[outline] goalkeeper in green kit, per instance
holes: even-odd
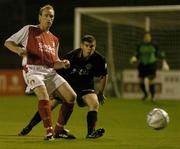
[[[156,77],[157,66],[159,59],[162,63],[162,69],[166,71],[170,70],[169,69],[169,66],[166,61],[165,58],[165,54],[163,51],[159,50],[157,46],[152,42],[152,38],[150,33],[148,32],[147,31],[144,35],[144,38],[142,43],[138,45],[136,51],[136,55],[135,55],[131,57],[130,62],[132,64],[137,63],[138,65],[138,74],[140,81],[140,87],[143,92],[144,96],[143,95],[142,100],[146,100],[147,99],[149,94],[148,93],[145,86],[145,78],[148,78],[149,86],[149,90],[151,98],[151,102],[155,100],[155,83],[154,81]]]

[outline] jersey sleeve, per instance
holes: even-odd
[[[12,41],[16,43],[17,44],[25,45],[23,43],[27,40],[29,29],[29,25],[27,25],[25,26],[17,32],[8,38],[6,41]]]
[[[73,50],[67,53],[63,56],[63,59],[69,59],[67,60],[72,61],[73,55],[75,55],[75,50]]]
[[[107,64],[105,58],[101,58],[97,64],[96,66],[97,66],[95,69],[95,75],[94,73],[95,77],[98,77],[107,75]]]

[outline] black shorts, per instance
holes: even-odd
[[[83,107],[86,106],[86,105],[83,100],[82,97],[83,96],[90,93],[95,93],[95,90],[91,89],[87,89],[83,90],[79,92],[77,92],[77,103],[79,107]]]
[[[90,93],[95,93],[95,90],[91,89],[86,89],[84,90],[75,92],[77,93],[77,103],[79,107],[82,107],[86,106],[86,105],[83,100],[82,97],[83,96]],[[53,99],[57,100],[60,104],[61,103],[63,102],[60,98],[56,92],[51,96],[51,99],[55,98]]]
[[[151,79],[154,79],[156,76],[157,67],[157,63],[154,63],[145,65],[141,63],[140,63],[138,67],[139,75],[140,78],[144,78],[147,77]]]

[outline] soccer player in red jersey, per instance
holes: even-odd
[[[77,95],[71,87],[63,77],[56,73],[55,69],[62,69],[62,68],[66,69],[70,67],[70,63],[69,60],[60,60],[58,56],[58,52],[59,44],[58,38],[52,34],[49,30],[53,23],[55,14],[54,8],[50,5],[46,5],[40,8],[39,15],[39,25],[27,25],[7,39],[4,45],[11,51],[17,54],[22,57],[22,64],[24,68],[24,74],[26,82],[28,87],[32,89],[36,95],[38,99],[38,109],[40,116],[42,120],[47,133],[44,140],[53,140],[55,135],[58,138],[59,135],[70,139],[74,139],[75,137],[67,132],[63,127],[67,122],[73,110],[75,100]],[[50,106],[49,95],[54,91],[58,92],[59,95],[63,102],[60,110],[58,120],[54,130],[53,128],[52,123],[52,115]]]

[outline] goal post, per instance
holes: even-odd
[[[95,36],[97,40],[97,50],[105,56],[107,60],[109,68],[109,79],[107,89],[107,94],[112,96],[123,97],[125,86],[123,80],[124,72],[129,72],[125,70],[132,70],[136,71],[135,66],[129,65],[129,59],[133,54],[135,50],[137,44],[142,41],[144,32],[151,32],[154,41],[158,44],[159,48],[165,51],[168,63],[169,63],[172,71],[174,70],[176,71],[180,70],[180,5],[169,5],[164,6],[148,6],[114,7],[81,7],[75,8],[74,23],[74,48],[78,48],[80,43],[81,36],[85,34],[91,34]],[[132,86],[127,86],[126,90],[135,90],[135,92],[140,92]]]

